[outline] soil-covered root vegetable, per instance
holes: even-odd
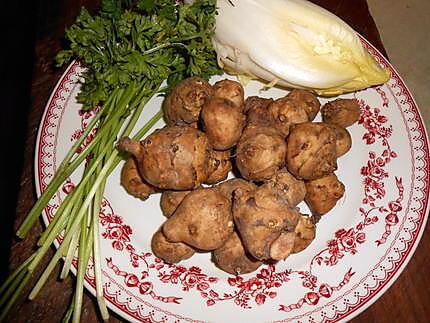
[[[230,150],[224,151],[213,150],[211,153],[211,156],[209,160],[209,176],[205,183],[208,184],[215,184],[220,182],[226,179],[229,173],[232,169],[231,154]]]
[[[276,128],[286,137],[288,136],[290,129],[292,125],[306,122],[310,121],[307,110],[304,109],[297,101],[293,100],[287,96],[278,99],[273,102],[269,105],[268,110],[274,126]]]
[[[295,232],[287,231],[283,231],[280,235],[272,244],[270,250],[270,255],[272,259],[277,260],[284,260],[293,252],[296,236]]]
[[[216,186],[215,187],[225,196],[230,200],[232,200],[235,190],[240,189],[243,191],[251,191],[257,188],[257,186],[253,183],[240,178],[232,178],[221,183]]]
[[[294,208],[292,208],[281,199],[274,192],[263,185],[252,191],[239,189],[235,190],[233,205],[233,213],[235,224],[246,250],[255,258],[261,260],[278,260],[285,259],[292,251],[294,239],[294,230],[300,217],[300,213]]]
[[[299,220],[297,225],[295,229],[295,238],[294,242],[293,253],[297,253],[302,251],[308,247],[314,239],[316,235],[316,227],[312,220],[309,216],[302,215]]]
[[[314,120],[320,109],[321,105],[317,97],[312,93],[306,90],[300,89],[294,89],[286,96],[290,99],[295,102],[295,104],[299,106],[299,109],[305,110],[307,114],[310,121]]]
[[[264,98],[256,96],[251,96],[246,98],[244,107],[247,117],[247,122],[246,120],[247,125],[262,126],[272,126],[273,122],[268,111],[268,107],[274,100],[270,98]]]
[[[238,169],[243,177],[248,180],[259,181],[271,178],[277,171],[285,165],[285,159],[287,148],[286,143],[282,134],[272,127],[248,126],[244,131],[240,140],[236,148],[236,164]]]
[[[254,258],[246,252],[246,251],[239,236],[235,231],[226,242],[223,246],[213,251],[213,260],[216,266],[222,270],[228,273],[235,275],[239,275],[248,273],[252,272],[256,270],[261,266],[262,262]]]
[[[174,264],[189,258],[195,254],[195,250],[189,246],[183,243],[179,242],[172,242],[168,241],[162,231],[158,230],[153,236],[151,242],[151,248],[156,257],[161,259],[170,264]]]
[[[290,171],[296,178],[310,180],[324,176],[331,173],[337,169],[336,154],[336,135],[335,131],[323,123],[313,122],[309,122],[296,125],[292,128],[291,132],[287,139],[287,156],[286,158],[288,171]]]
[[[197,249],[207,251],[215,250],[223,245],[232,233],[234,229],[230,200],[228,199],[216,189],[212,188],[199,188],[189,193],[180,204],[174,213],[163,225],[163,232],[168,240],[174,242],[183,242]]]
[[[276,172],[274,176],[265,182],[264,186],[265,185],[274,190],[279,197],[284,199],[291,207],[295,207],[301,202],[303,201],[306,193],[306,189],[304,181],[297,179],[289,172],[285,168]]]
[[[212,86],[207,81],[202,78],[196,76],[185,79],[174,87],[163,102],[163,107],[166,124],[170,125],[192,124],[198,121],[201,109],[205,102],[211,97],[212,97],[214,92]]]
[[[335,131],[336,135],[336,156],[339,157],[345,154],[351,149],[352,143],[352,139],[350,134],[348,130],[345,128],[336,124],[330,124],[326,124]]]
[[[225,79],[217,82],[213,85],[214,95],[216,97],[227,99],[233,102],[242,111],[244,107],[244,89],[240,83],[232,80]]]
[[[152,185],[161,189],[180,190],[188,190],[196,188],[206,181],[208,175],[208,165],[210,154],[212,148],[205,134],[197,129],[189,126],[173,126],[161,128],[157,130],[140,142],[134,141],[128,138],[122,138],[119,142],[118,149],[129,152],[136,158],[140,173],[145,180]]]
[[[213,97],[206,102],[206,103],[203,107],[201,113],[201,119],[203,127],[209,141],[215,150],[226,150],[236,145],[242,133],[245,123],[245,115],[242,113],[241,108],[237,107],[232,101],[223,98]]]
[[[167,217],[168,218],[173,214],[179,205],[185,197],[187,195],[191,192],[190,190],[178,191],[166,190],[162,192],[160,200],[160,205],[163,215]]]
[[[357,99],[337,99],[327,103],[322,107],[321,112],[323,121],[329,123],[336,124],[345,128],[350,126],[359,120],[360,114],[360,107]]]
[[[140,174],[138,169],[136,160],[132,157],[129,157],[125,163],[121,171],[120,183],[129,194],[140,199],[145,200],[152,194],[156,193],[158,191],[157,188],[151,185],[144,180]]]
[[[313,213],[317,215],[321,215],[325,214],[331,210],[336,204],[339,199],[344,195],[345,188],[342,182],[340,182],[336,175],[333,172],[332,174],[313,180],[305,182],[307,192],[305,198],[307,204]]]

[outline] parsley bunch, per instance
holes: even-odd
[[[85,109],[100,108],[79,139],[74,144],[59,166],[55,175],[35,204],[18,230],[17,235],[22,238],[29,232],[40,214],[63,183],[81,164],[85,163],[84,173],[80,181],[59,206],[52,221],[40,237],[37,250],[3,282],[0,288],[0,322],[6,317],[8,311],[32,276],[35,270],[56,238],[61,234],[63,241],[29,295],[30,300],[36,296],[61,258],[65,259],[60,278],[64,278],[68,275],[74,256],[78,255],[77,280],[73,299],[64,321],[80,322],[84,280],[89,258],[93,256],[97,300],[103,319],[109,318],[103,295],[98,225],[100,207],[107,178],[123,158],[115,147],[118,138],[131,134],[148,100],[158,93],[167,91],[177,83],[185,78],[196,75],[206,78],[220,73],[211,39],[214,30],[216,9],[214,0],[197,0],[188,5],[170,0],[103,0],[99,12],[93,16],[83,7],[76,21],[66,32],[66,37],[70,43],[70,48],[59,52],[56,59],[59,66],[76,59],[85,66],[84,81],[77,99]],[[161,109],[132,138],[138,141],[162,117]],[[89,144],[78,154],[79,149],[87,137],[95,128],[96,134]]]
[[[77,99],[88,108],[105,102],[115,88],[127,87],[131,82],[145,82],[145,90],[148,95],[166,79],[169,88],[184,78],[197,75],[207,79],[211,76],[220,72],[211,40],[215,22],[215,1],[209,0],[196,1],[193,5],[174,5],[172,0],[141,0],[123,10],[127,1],[104,0],[99,15],[93,17],[83,8],[74,25],[65,33],[70,43],[70,49],[61,51],[57,56],[57,62],[60,66],[76,56],[87,68],[84,76],[85,82]]]

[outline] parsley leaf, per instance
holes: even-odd
[[[56,58],[58,65],[63,65],[75,57],[87,68],[84,77],[84,81],[77,99],[87,108],[103,104],[115,88],[124,88],[132,82],[144,83],[149,93],[167,79],[168,89],[183,79],[191,76],[198,75],[207,79],[213,75],[221,73],[211,41],[215,26],[216,0],[197,0],[192,5],[176,4],[170,0],[141,0],[137,1],[115,0],[103,0],[100,11],[93,16],[83,7],[75,23],[66,32],[66,37],[70,43],[70,48],[60,51]]]

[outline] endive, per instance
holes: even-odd
[[[390,76],[388,69],[383,68],[363,46],[355,31],[337,16],[314,4],[304,0],[217,0],[218,11],[215,34],[213,40],[219,63],[227,71],[253,78],[261,78],[273,84],[295,88],[309,89],[321,95],[330,96],[358,90],[386,82]]]

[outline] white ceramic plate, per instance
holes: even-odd
[[[210,260],[210,254],[199,254],[177,265],[167,265],[152,255],[150,247],[151,236],[164,220],[159,207],[159,194],[143,202],[128,195],[119,184],[119,167],[109,179],[100,221],[105,296],[111,309],[130,321],[171,322],[187,321],[238,322],[285,321],[306,322],[349,320],[369,306],[395,281],[411,257],[418,243],[427,219],[429,188],[429,152],[426,131],[415,102],[399,75],[373,47],[365,43],[381,63],[391,69],[392,77],[387,84],[346,96],[360,99],[362,114],[360,122],[349,128],[353,138],[352,151],[340,158],[337,174],[346,187],[346,193],[333,210],[322,218],[317,227],[317,237],[306,250],[272,266],[262,266],[257,272],[237,277],[231,276],[217,269]],[[91,115],[87,113],[82,114],[75,98],[79,90],[78,78],[83,69],[75,61],[67,69],[52,94],[41,122],[37,141],[35,164],[37,193],[43,191],[71,144],[81,133]],[[49,222],[60,201],[79,178],[79,171],[64,185],[44,211],[44,220]],[[267,97],[282,97],[287,93],[277,89],[259,93],[261,83],[251,82],[246,89],[246,95],[259,95]],[[148,119],[160,108],[161,98],[155,98],[148,105],[140,123]],[[94,293],[94,281],[90,265],[85,286]],[[300,204],[302,212],[307,212],[306,205]],[[155,128],[162,127],[161,121]]]

